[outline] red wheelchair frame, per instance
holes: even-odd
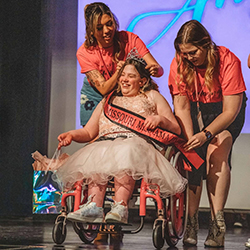
[[[121,232],[125,234],[134,234],[139,232],[142,230],[144,223],[144,219],[146,215],[146,199],[150,198],[154,200],[157,207],[157,219],[154,221],[152,239],[155,248],[160,249],[164,246],[164,239],[170,247],[175,246],[182,237],[185,231],[186,227],[188,212],[188,194],[187,189],[183,192],[164,199],[160,198],[160,190],[158,184],[147,183],[142,179],[139,187],[135,187],[140,189],[139,194],[140,198],[139,213],[141,220],[140,225],[134,230],[124,230],[118,225],[109,226],[109,228],[103,224],[86,224],[79,222],[72,222],[75,231],[83,242],[88,244],[92,242],[100,231],[107,233],[116,233]],[[53,229],[52,234],[53,241],[57,244],[61,244],[65,241],[67,232],[66,226],[67,206],[67,198],[72,196],[74,200],[73,204],[73,211],[78,210],[80,205],[87,203],[87,189],[82,190],[81,182],[77,182],[74,187],[73,191],[68,192],[63,194],[61,201],[62,210],[56,219]],[[170,146],[167,149],[165,156],[170,162],[183,176],[187,178],[187,171],[184,170],[181,155],[174,147]]]

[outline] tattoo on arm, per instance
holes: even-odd
[[[90,71],[85,74],[90,83],[97,88],[100,87],[104,87],[106,81],[105,79],[98,70],[94,70]]]

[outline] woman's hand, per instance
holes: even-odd
[[[161,119],[159,115],[152,115],[154,116],[149,116],[145,119],[144,123],[145,129],[153,130],[154,129],[158,126],[159,126],[159,125],[161,121]]]
[[[144,68],[147,69],[148,69],[150,73],[150,75],[155,76],[153,77],[158,77],[163,75],[163,71],[162,67],[158,64],[150,64],[152,65],[148,65]]]
[[[125,61],[119,61],[116,66],[116,71],[119,72],[123,65],[124,65]]]
[[[73,137],[71,133],[69,132],[65,132],[67,133],[63,133],[58,136],[58,141],[59,141],[58,145],[58,149],[60,150],[62,146],[67,146],[71,144]]]
[[[200,147],[207,141],[207,138],[204,132],[202,131],[192,136],[184,146],[184,149],[187,151]]]
[[[161,77],[163,75],[164,71],[163,69],[155,59],[150,52],[146,54],[143,57],[144,60],[146,61],[147,65],[145,68],[149,70],[150,74],[155,77]]]

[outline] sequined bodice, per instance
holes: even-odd
[[[114,104],[118,106],[126,109],[140,115],[144,117],[157,114],[155,103],[148,97],[145,95],[141,94],[133,97],[115,96],[112,102]],[[111,137],[116,137],[120,135],[126,134],[126,136],[134,136],[135,134],[128,130],[128,129],[120,127],[120,126],[113,123],[107,118],[105,116],[103,112],[102,111],[101,116],[99,122],[99,137],[106,135],[113,136]]]

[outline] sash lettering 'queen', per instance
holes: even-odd
[[[183,146],[186,142],[184,139],[173,133],[159,127],[158,127],[153,130],[149,130],[145,129],[145,125],[144,124],[145,118],[135,113],[115,105],[110,102],[112,95],[115,93],[113,92],[108,95],[108,96],[105,102],[104,109],[104,113],[107,118],[114,123],[126,128],[140,135],[147,136],[152,140],[163,145],[174,145],[177,149],[181,151],[182,154],[185,161],[184,163],[185,169],[191,171],[191,165],[197,169],[204,163],[204,160],[197,154],[195,150],[185,151]]]

